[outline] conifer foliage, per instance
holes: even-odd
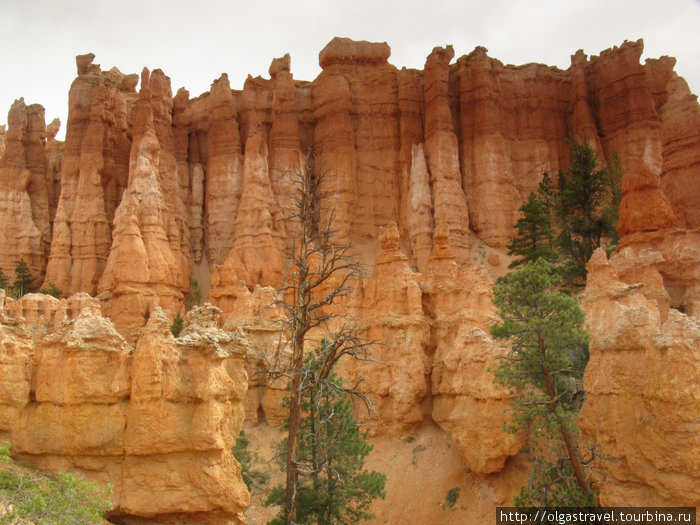
[[[326,405],[335,407],[329,416],[334,425],[345,421],[344,437],[349,440],[353,435],[352,425],[347,418],[336,419],[337,415],[345,411],[343,403],[349,398],[363,401],[368,409],[372,409],[371,400],[354,385],[343,386],[334,376],[334,366],[345,358],[369,361],[372,343],[359,336],[359,327],[350,316],[340,313],[343,308],[338,308],[353,291],[353,286],[363,274],[363,268],[350,254],[351,244],[335,243],[336,232],[333,228],[333,212],[326,204],[327,197],[324,191],[325,170],[315,164],[311,155],[304,168],[296,173],[297,189],[293,219],[294,241],[289,256],[289,272],[275,304],[285,312],[280,328],[281,338],[278,352],[261,356],[266,363],[262,371],[269,379],[289,381],[288,438],[286,442],[286,480],[281,518],[285,524],[299,523],[299,515],[311,512],[304,505],[309,504],[307,479],[309,475],[304,452],[306,434],[302,427],[310,408],[304,408],[305,403],[318,403],[317,411]],[[334,508],[350,475],[327,478],[334,488],[325,503]],[[321,474],[315,467],[312,471],[316,484],[313,488],[318,498],[322,498]],[[341,464],[330,457],[333,449],[329,449],[324,464],[334,465],[334,472],[339,472]],[[347,523],[335,519],[318,523]],[[323,438],[316,435],[315,442],[321,445]],[[349,512],[353,507],[349,504],[345,506]],[[322,336],[325,341],[318,350]]]
[[[575,418],[577,408],[575,383],[582,378],[586,360],[579,357],[587,352],[587,335],[584,329],[585,315],[573,297],[557,288],[561,278],[559,271],[540,258],[533,264],[512,272],[497,282],[494,291],[494,303],[498,308],[502,323],[493,326],[491,332],[495,338],[507,340],[510,344],[510,351],[495,372],[496,383],[509,387],[513,396],[514,429],[539,429],[537,439],[562,443],[546,454],[544,460],[535,456],[534,465],[541,467],[533,472],[534,483],[524,490],[520,500],[532,504],[578,505],[595,503],[595,497],[590,481],[590,472],[586,471],[577,446]],[[547,455],[560,458],[555,462],[547,462]]]
[[[29,292],[29,288],[33,280],[31,277],[28,266],[24,259],[20,259],[15,268],[15,279],[13,283],[16,298],[20,298]]]
[[[606,168],[599,167],[598,152],[588,144],[570,140],[570,167],[566,172],[560,173],[558,193],[559,203],[557,215],[560,232],[558,239],[558,245],[567,259],[566,272],[569,279],[585,281],[586,271],[585,266],[595,250],[601,246],[604,237],[610,239],[613,245],[617,240],[616,230],[621,193],[620,187],[622,175],[618,155],[614,155]]]
[[[548,173],[544,173],[542,181],[537,192],[533,192],[529,195],[528,200],[519,210],[522,215],[518,220],[515,226],[517,234],[507,246],[509,254],[517,257],[509,266],[510,269],[524,266],[541,258],[554,263],[559,257],[554,247],[554,231],[552,223],[552,213],[553,193],[551,179]]]
[[[570,151],[570,165],[568,171],[559,173],[558,184],[554,184],[549,175],[545,173],[537,191],[530,194],[526,203],[519,209],[521,216],[515,225],[516,235],[508,246],[508,254],[516,257],[509,267],[518,268],[533,263],[541,258],[551,263],[561,264],[563,271],[563,277],[566,282],[580,285],[585,281],[586,271],[585,267],[596,248],[603,246],[614,247],[618,239],[616,231],[621,193],[620,187],[622,175],[619,158],[616,154],[612,155],[606,167],[600,167],[598,159],[598,152],[586,142],[578,142],[572,139],[569,143]]]
[[[4,289],[4,290],[8,291],[9,287],[9,278],[4,272],[0,266],[0,289]]]
[[[296,522],[324,525],[337,524],[352,525],[373,517],[367,510],[374,498],[384,497],[385,476],[377,472],[364,471],[364,460],[373,448],[366,441],[352,413],[350,401],[342,389],[342,380],[332,373],[324,380],[320,379],[329,342],[323,340],[318,350],[309,355],[305,364],[311,386],[302,392],[301,406],[303,415],[300,422],[300,439],[296,464],[298,470],[303,474],[297,487],[298,507]],[[280,485],[273,490],[267,504],[284,504],[284,487]],[[287,439],[282,444],[281,463],[286,464]],[[271,522],[275,525],[285,522],[280,518]]]

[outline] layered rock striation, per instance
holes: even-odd
[[[66,142],[55,141],[56,122],[46,127],[42,107],[15,102],[0,137],[0,267],[10,276],[19,257],[28,262],[35,286],[56,284],[68,299],[32,296],[0,301],[3,379],[0,383],[0,429],[23,457],[52,470],[72,470],[115,484],[116,515],[154,517],[175,522],[195,515],[206,522],[238,522],[247,497],[229,452],[242,420],[282,425],[285,382],[266,384],[254,372],[278,339],[279,299],[298,225],[294,218],[297,173],[307,168],[325,179],[326,218],[334,217],[333,242],[353,244],[353,254],[369,266],[352,296],[333,312],[355,317],[365,337],[380,340],[373,365],[345,366],[341,373],[372,398],[383,423],[369,426],[375,436],[405,436],[423,424],[436,424],[448,435],[468,469],[481,476],[500,472],[523,445],[520,437],[502,432],[509,397],[494,386],[489,368],[503,351],[488,336],[494,316],[490,287],[510,262],[506,252],[520,208],[543,175],[568,168],[569,137],[590,141],[604,160],[618,152],[624,173],[618,250],[608,261],[599,253],[591,263],[586,305],[591,333],[591,361],[585,380],[584,435],[615,463],[603,468],[611,481],[600,488],[606,504],[697,504],[697,348],[700,164],[700,108],[668,56],[640,64],[643,42],[628,42],[592,57],[576,52],[567,71],[538,64],[504,65],[480,47],[455,61],[452,46],[433,48],[422,71],[393,67],[388,45],[335,38],[318,55],[322,73],[312,82],[294,80],[289,55],[272,61],[269,79],[248,77],[242,90],[232,90],[226,74],[213,82],[211,91],[192,99],[183,88],[173,97],[169,79],[160,69],[134,76],[100,69],[91,54],[76,57],[78,75],[70,90]],[[221,312],[227,333],[217,330],[212,309],[197,310],[182,338],[170,338],[167,321],[185,310],[193,278]],[[251,374],[250,391],[245,395],[245,367]],[[252,350],[244,366],[242,350],[249,342]],[[84,431],[87,421],[105,421]]]
[[[391,221],[398,225],[401,247],[411,264],[423,271],[433,247],[434,225],[443,218],[448,226],[449,240],[459,265],[475,259],[497,276],[506,268],[505,250],[520,208],[545,171],[554,174],[568,165],[568,137],[589,140],[605,159],[617,151],[625,174],[620,233],[671,227],[697,228],[698,158],[696,154],[700,109],[684,81],[673,72],[674,60],[666,57],[639,64],[643,42],[629,42],[590,58],[578,51],[566,71],[537,64],[506,66],[479,48],[455,61],[452,47],[435,48],[426,59],[424,71],[397,69],[389,63],[389,46],[336,38],[319,55],[322,72],[313,82],[294,81],[289,55],[272,62],[269,79],[248,78],[242,91],[231,90],[226,74],[213,82],[211,91],[191,100],[184,89],[173,98],[168,78],[159,69],[142,77],[140,95],[135,90],[139,78],[113,69],[104,73],[89,54],[77,57],[78,75],[70,91],[67,137],[62,149],[56,145],[38,107],[18,105],[11,112],[2,160],[1,197],[7,204],[7,254],[0,261],[7,274],[18,252],[29,261],[36,283],[55,284],[68,295],[78,292],[97,293],[113,246],[117,211],[138,164],[139,145],[150,117],[158,145],[157,181],[164,208],[163,226],[181,275],[172,284],[185,296],[193,274],[206,291],[215,266],[224,266],[222,287],[243,279],[248,287],[279,285],[284,247],[291,248],[293,200],[294,172],[304,168],[306,155],[313,151],[315,170],[327,172],[327,191],[335,219],[336,241],[355,243],[368,264],[378,255],[378,233]],[[277,261],[270,268],[256,260],[258,256]]]
[[[591,338],[590,353],[584,384],[586,395],[581,424],[584,439],[588,445],[595,446],[599,457],[601,505],[622,503],[639,506],[697,506],[700,501],[700,473],[697,466],[700,459],[698,410],[700,406],[699,372],[700,325],[697,304],[698,281],[697,270],[700,260],[700,238],[697,233],[675,231],[663,236],[637,237],[607,260],[603,251],[596,252],[589,264],[589,276],[584,303]]]
[[[217,327],[218,310],[210,306],[198,307],[188,313],[186,328],[177,340],[169,332],[169,319],[156,307],[134,346],[125,342],[109,319],[101,316],[98,302],[84,294],[64,300],[30,294],[15,302],[0,296],[0,363],[3,379],[0,383],[0,439],[11,441],[13,453],[43,470],[71,472],[112,486],[113,516],[128,519],[139,517],[158,520],[162,523],[244,523],[241,512],[248,504],[249,494],[241,478],[241,470],[231,451],[244,417],[243,400],[247,385],[244,359],[248,343],[241,333],[222,332]],[[26,317],[12,317],[19,312]]]

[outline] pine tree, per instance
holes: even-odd
[[[558,259],[558,255],[553,246],[554,232],[552,225],[551,209],[552,193],[551,180],[549,175],[545,173],[538,191],[530,194],[526,203],[518,209],[522,215],[515,224],[516,235],[508,245],[508,254],[516,257],[508,267],[512,269],[532,263],[541,258],[553,262]]]
[[[41,288],[38,293],[45,294],[53,296],[51,297],[59,298],[63,293],[64,292],[55,285],[56,284],[50,283],[48,288]]]
[[[324,525],[337,524],[351,525],[373,517],[367,510],[372,501],[378,497],[384,498],[385,476],[379,473],[364,471],[364,462],[372,447],[366,442],[352,413],[349,396],[343,387],[341,379],[331,372],[325,379],[321,376],[330,345],[329,341],[322,341],[320,347],[306,359],[305,374],[309,379],[309,387],[304,390],[301,401],[302,417],[300,423],[300,439],[296,464],[299,471],[303,474],[297,487],[298,503],[296,522]],[[285,488],[281,485],[273,489],[267,503],[284,505]],[[281,463],[286,466],[287,440],[282,445]],[[284,523],[283,516],[270,522],[275,525]]]
[[[13,285],[16,297],[20,298],[24,295],[29,292],[29,288],[33,280],[31,277],[28,266],[24,259],[20,259],[15,269],[15,278]]]
[[[557,216],[560,233],[557,240],[560,250],[567,260],[565,267],[565,278],[571,282],[585,281],[587,263],[594,251],[599,247],[604,236],[616,238],[617,212],[621,198],[620,186],[621,172],[616,155],[608,168],[600,168],[598,161],[598,152],[586,142],[578,142],[572,139],[569,143],[570,149],[570,167],[566,172],[560,173],[559,179]]]
[[[185,297],[185,302],[186,310],[189,311],[193,306],[201,304],[202,298],[202,293],[201,289],[197,280],[191,278],[189,290]]]
[[[283,509],[284,522],[288,525],[297,522],[298,506],[301,483],[300,476],[304,474],[300,466],[301,422],[303,415],[302,398],[321,382],[330,387],[333,383],[329,378],[335,364],[345,357],[366,360],[373,344],[359,336],[359,327],[348,317],[338,313],[336,306],[353,292],[353,284],[363,273],[362,266],[350,256],[351,244],[334,244],[333,213],[323,205],[327,198],[323,190],[326,173],[314,165],[313,157],[308,157],[305,168],[296,172],[297,191],[295,201],[295,214],[288,218],[294,221],[295,231],[292,248],[289,255],[289,272],[275,304],[287,314],[280,321],[280,346],[275,354],[261,356],[266,363],[260,371],[272,379],[283,379],[289,382],[285,497]],[[311,380],[305,365],[310,346],[319,340],[311,336],[314,332],[324,332],[328,342],[322,354],[322,364]],[[372,409],[371,400],[354,386],[340,388],[337,384],[336,389],[363,401],[368,409]],[[283,352],[285,344],[290,352]]]
[[[529,266],[515,271],[498,280],[494,290],[494,302],[498,309],[503,324],[493,326],[491,332],[494,337],[507,340],[511,346],[509,354],[504,358],[495,372],[495,382],[510,388],[513,396],[514,429],[538,428],[540,437],[555,437],[563,443],[562,457],[552,464],[562,466],[550,480],[541,473],[553,474],[550,468],[538,473],[542,488],[560,479],[566,483],[556,485],[566,497],[562,497],[562,502],[595,504],[595,496],[577,446],[575,416],[578,406],[572,385],[582,378],[585,360],[580,358],[581,354],[587,354],[587,333],[582,329],[586,317],[572,296],[556,289],[561,278],[559,271],[541,259]]]
[[[0,266],[0,289],[3,289],[7,291],[9,288],[9,278],[4,272]]]
[[[184,327],[184,320],[178,311],[170,327],[171,334],[176,338],[178,338]]]

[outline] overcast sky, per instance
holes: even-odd
[[[267,76],[271,59],[290,52],[294,78],[311,81],[319,74],[318,53],[334,36],[388,43],[393,51],[389,61],[397,67],[421,68],[433,47],[453,44],[457,58],[479,46],[487,47],[491,56],[507,64],[543,63],[566,69],[570,64],[570,55],[581,49],[590,56],[628,40],[645,39],[643,59],[669,55],[677,57],[676,71],[687,80],[693,93],[700,94],[700,0],[438,0],[431,6],[427,1],[333,0],[284,1],[278,0],[185,1],[171,0],[0,0],[0,25],[3,36],[0,51],[0,124],[6,123],[7,112],[14,99],[24,96],[26,104],[39,103],[45,107],[47,122],[58,116],[65,127],[69,86],[76,75],[75,55],[93,52],[104,71],[116,65],[124,73],[139,73],[143,67],[160,68],[172,79],[173,94],[184,85],[192,98],[208,90],[212,81],[227,71],[233,88],[240,89],[248,74]]]

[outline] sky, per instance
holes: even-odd
[[[436,46],[453,45],[456,58],[472,51],[477,46],[487,47],[488,55],[508,64],[541,63],[568,69],[571,55],[581,48],[590,56],[629,40],[645,39],[645,50],[641,60],[668,55],[677,57],[676,72],[687,80],[692,92],[700,95],[700,0],[447,0],[432,2],[413,0],[305,0],[228,0],[0,0],[0,124],[6,124],[8,111],[15,98],[24,97],[26,104],[39,103],[45,107],[47,123],[57,116],[64,125],[57,138],[64,138],[69,87],[76,75],[75,55],[92,52],[104,71],[115,66],[124,73],[139,73],[143,67],[162,69],[171,79],[173,92],[184,86],[193,98],[210,89],[211,83],[225,71],[234,89],[241,89],[248,74],[267,78],[271,60],[290,52],[292,73],[297,80],[313,80],[320,72],[317,55],[334,36],[388,43],[393,51],[388,61],[396,66],[422,69],[427,55]]]

